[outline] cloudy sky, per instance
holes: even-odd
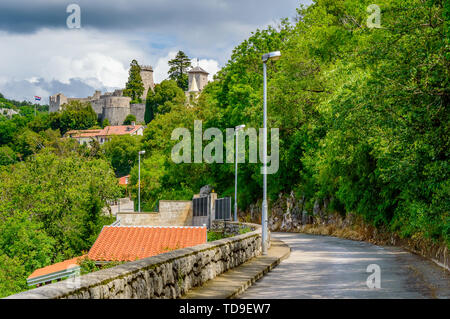
[[[201,66],[213,75],[227,62],[233,48],[250,35],[255,29],[276,24],[282,17],[293,18],[300,3],[309,4],[310,0],[97,0],[0,0],[0,92],[9,98],[32,100],[34,95],[43,96],[42,103],[48,103],[48,96],[59,91],[70,97],[91,95],[95,89],[110,90],[123,87],[128,77],[128,67],[131,59],[137,59],[140,64],[153,65],[154,77],[157,83],[167,78],[167,62],[181,49],[192,58],[198,58]],[[71,13],[66,12],[68,6],[73,3],[78,4],[81,10],[81,28],[69,29],[66,22]]]

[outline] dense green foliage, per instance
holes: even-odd
[[[102,215],[101,210],[106,205],[106,201],[116,198],[120,192],[114,174],[108,163],[100,159],[82,157],[71,152],[65,155],[57,155],[58,150],[48,148],[27,160],[0,170],[0,237],[0,278],[9,278],[6,282],[0,280],[0,290],[4,295],[26,288],[26,277],[36,269],[69,258],[79,255],[90,249],[103,225],[111,223],[111,219]],[[13,274],[8,273],[7,265],[21,264],[16,267]]]
[[[129,125],[133,123],[134,122],[136,122],[136,116],[132,114],[128,114],[125,119],[123,123],[125,125]]]
[[[71,102],[59,113],[38,112],[34,117],[34,109],[28,106],[16,108],[21,112],[11,118],[0,115],[0,291],[1,297],[27,289],[26,278],[36,269],[69,258],[79,255],[90,248],[103,225],[111,223],[112,219],[100,213],[107,201],[117,198],[121,193],[111,165],[102,158],[103,154],[97,142],[90,147],[79,146],[76,140],[68,139],[61,139],[60,131],[89,128],[97,123],[97,118],[90,105],[75,102]]]
[[[77,101],[71,101],[63,106],[61,112],[50,113],[44,112],[38,112],[34,117],[34,109],[28,106],[23,106],[19,108],[20,113],[12,116],[12,118],[0,115],[0,166],[14,163],[19,160],[24,160],[29,156],[38,152],[46,146],[59,144],[62,148],[64,145],[58,142],[58,138],[69,130],[78,129],[88,129],[94,127],[98,124],[97,115],[93,110],[90,104]]]
[[[59,129],[63,136],[67,131],[72,130],[79,130],[88,129],[98,124],[98,119],[97,115],[89,102],[83,102],[75,100],[70,100],[67,104],[63,104],[61,112],[51,113],[50,120],[50,126],[54,129]]]
[[[102,151],[110,162],[115,171],[117,176],[124,176],[129,174],[132,167],[137,163],[138,157],[138,153],[140,150],[140,142],[141,136],[120,135],[122,136],[113,136],[111,140],[105,143],[102,147]]]
[[[168,72],[169,78],[177,83],[178,87],[185,91],[188,89],[188,78],[187,69],[191,66],[191,62],[188,56],[182,51],[178,51],[176,57],[168,62],[170,68]]]
[[[145,122],[148,123],[153,120],[156,114],[163,114],[169,112],[172,108],[173,105],[183,104],[185,100],[185,95],[182,89],[179,88],[175,80],[165,80],[160,83],[155,85],[154,90],[149,90],[147,95],[146,104],[145,118]]]
[[[130,64],[129,77],[122,95],[131,97],[131,103],[141,103],[142,101],[141,97],[144,91],[144,87],[140,73],[141,69],[137,61],[133,59]]]
[[[257,128],[262,126],[262,54],[276,50],[283,52],[281,60],[268,63],[268,124],[280,129],[280,170],[275,174],[268,176],[269,194],[272,201],[282,193],[295,192],[306,199],[306,208],[310,210],[315,202],[331,201],[328,211],[359,214],[374,225],[386,227],[404,237],[426,238],[450,244],[449,119],[448,9],[443,1],[397,0],[383,0],[377,3],[381,9],[381,28],[369,28],[366,23],[370,1],[341,1],[317,0],[309,7],[299,9],[294,25],[285,20],[278,26],[256,31],[235,49],[229,61],[215,77],[215,81],[207,85],[194,108],[174,106],[168,112],[157,114],[145,132],[143,143],[146,153],[141,172],[144,187],[141,196],[151,209],[160,198],[189,199],[202,185],[211,184],[221,195],[233,194],[234,164],[173,164],[169,154],[176,141],[171,140],[172,129],[183,126],[192,132],[194,120],[203,120],[203,128],[216,127],[222,130],[241,124]],[[261,200],[261,164],[247,164],[239,167],[239,205],[241,209]],[[137,171],[132,169],[132,182],[136,180]]]
[[[48,112],[49,107],[47,106],[49,105],[41,104],[34,104],[28,101],[18,101],[5,98],[0,92],[0,109],[2,108],[9,109],[13,109],[17,111],[24,111],[26,108],[30,113],[30,111],[34,112],[34,107],[39,112]]]
[[[142,210],[153,211],[160,199],[191,199],[201,186],[209,183],[222,197],[234,193],[234,163],[191,163],[175,164],[171,159],[172,147],[180,141],[170,139],[174,128],[187,128],[192,136],[194,120],[202,120],[203,130],[215,126],[223,131],[241,124],[256,128],[262,127],[262,54],[279,49],[283,57],[277,62],[268,61],[268,126],[280,130],[280,167],[277,173],[268,176],[269,205],[282,194],[293,191],[306,202],[305,209],[311,211],[314,203],[329,202],[328,212],[356,213],[377,227],[383,227],[406,238],[429,239],[450,245],[449,118],[449,82],[448,3],[434,0],[380,0],[381,28],[369,28],[366,23],[369,13],[365,10],[373,2],[366,0],[317,0],[310,7],[298,9],[296,21],[282,20],[278,26],[256,31],[234,49],[229,61],[207,86],[193,106],[186,107],[184,94],[175,81],[164,81],[148,93],[146,109],[147,128],[143,138],[127,136],[114,138],[103,146],[81,147],[58,136],[67,130],[92,125],[89,108],[77,109],[75,125],[61,115],[38,114],[34,119],[31,107],[10,119],[0,116],[0,283],[0,294],[5,295],[25,288],[25,278],[35,268],[79,254],[90,246],[104,221],[99,212],[106,200],[116,197],[118,193],[112,167],[118,177],[130,172],[132,197],[137,197],[137,152],[143,149],[147,151],[141,160]],[[261,202],[262,186],[261,164],[250,164],[239,164],[239,206],[243,211],[251,204]],[[212,141],[202,141],[204,146]]]

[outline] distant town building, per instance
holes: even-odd
[[[65,137],[76,139],[79,143],[81,145],[85,144],[89,145],[90,142],[95,140],[101,144],[103,144],[107,141],[111,140],[112,136],[117,135],[143,135],[143,131],[145,127],[142,125],[136,125],[134,122],[130,125],[108,126],[102,129],[75,130],[68,131],[65,135]]]
[[[20,114],[19,113],[19,112],[12,109],[6,108],[0,108],[0,115],[6,116],[10,118],[14,115]]]

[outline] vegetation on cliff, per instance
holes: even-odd
[[[294,25],[285,20],[277,26],[255,31],[252,36],[235,48],[229,61],[204,90],[195,108],[172,107],[168,113],[156,115],[146,131],[143,142],[146,153],[141,174],[146,189],[140,195],[152,208],[160,197],[187,199],[203,185],[210,184],[222,195],[231,195],[234,190],[234,164],[174,164],[170,158],[171,149],[177,141],[170,141],[172,130],[178,127],[188,128],[192,132],[194,119],[203,120],[203,129],[215,127],[223,129],[245,123],[248,127],[262,127],[262,71],[261,54],[279,49],[282,53],[281,61],[268,63],[268,124],[280,128],[280,168],[276,174],[268,176],[269,195],[272,202],[281,193],[295,192],[299,198],[305,198],[305,209],[311,212],[316,201],[329,201],[328,211],[343,213],[355,213],[377,227],[384,226],[403,237],[426,238],[436,242],[444,241],[450,245],[449,119],[448,10],[443,1],[385,0],[378,3],[381,10],[381,28],[369,28],[366,23],[370,1],[337,1],[318,0],[308,7],[299,9]],[[251,204],[261,200],[262,177],[259,171],[261,164],[246,164],[239,165],[239,206],[243,211]],[[132,170],[132,181],[136,181],[137,170]]]

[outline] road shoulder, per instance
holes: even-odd
[[[235,298],[268,272],[278,265],[283,260],[289,257],[291,249],[285,242],[277,239],[272,239],[270,248],[266,256],[259,256],[252,259],[239,266],[234,268],[211,280],[202,286],[191,290],[183,296],[183,299],[226,299]]]

